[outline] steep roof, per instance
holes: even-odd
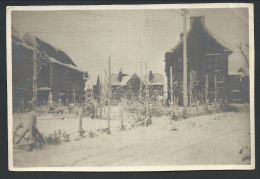
[[[149,82],[149,85],[164,85],[163,75],[158,73],[152,73],[153,77]],[[146,79],[146,75],[144,75],[144,79]]]
[[[223,47],[224,51],[232,53],[233,50],[232,46],[231,46],[226,42],[215,34],[210,31],[201,21],[197,20],[195,21],[194,19],[194,26],[193,24],[189,30],[188,29],[187,36],[187,43],[189,43],[189,41],[193,32],[199,28],[200,32],[204,34],[214,41],[216,43]],[[183,44],[183,37],[174,48],[169,51],[173,52],[177,50],[176,49],[182,48]]]
[[[127,85],[128,81],[133,78],[138,78],[140,79],[138,75],[135,73],[134,74],[125,76],[123,76],[121,82],[119,80],[119,74],[111,74],[111,85],[118,85],[122,86]]]
[[[12,28],[12,42],[17,45],[26,49],[29,50],[33,51],[35,46],[37,47],[37,51],[41,52],[45,52],[44,53],[49,61],[49,62],[57,64],[79,72],[82,73],[84,73],[87,77],[88,75],[87,71],[80,70],[74,63],[68,55],[64,52],[58,49],[57,49],[49,44],[30,34],[27,33],[21,38],[19,34],[13,26]]]
[[[123,76],[121,82],[119,80],[119,74],[111,74],[111,85],[124,85],[127,83],[125,82],[129,80],[131,76],[126,75],[128,76]]]
[[[50,56],[49,60],[51,63],[55,63],[68,68],[72,69],[81,73],[87,74],[87,71],[80,70],[80,69],[75,66],[74,66],[71,64],[66,64],[59,61],[51,57]]]
[[[150,85],[163,85],[164,84],[163,77],[161,74],[157,73],[153,73],[153,77],[151,81],[150,80]]]
[[[13,26],[12,27],[11,31],[12,39],[17,42],[23,43],[23,41],[20,36],[19,34]]]
[[[25,43],[29,46],[34,47],[34,46],[41,52],[45,52],[48,56],[53,58],[61,62],[61,63],[70,64],[74,66],[76,66],[76,65],[68,55],[63,51],[57,48],[56,48],[48,43],[28,33],[26,33],[22,38]]]

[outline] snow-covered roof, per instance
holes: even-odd
[[[163,75],[158,73],[152,73],[153,77],[149,82],[149,85],[164,85],[164,82]],[[146,79],[146,75],[144,75],[144,79]],[[148,77],[149,79],[149,76]]]
[[[137,78],[141,79],[140,78],[135,72],[134,74],[125,76],[123,76],[121,82],[119,80],[119,74],[111,74],[111,85],[118,85],[122,86],[127,85],[128,81],[133,78]]]
[[[163,79],[163,75],[162,75],[158,73],[152,73],[153,75],[152,81],[151,79],[149,83],[151,84],[149,85],[163,85],[164,83]]]
[[[12,26],[11,32],[12,38],[14,41],[23,43],[23,41],[20,36],[16,29]]]
[[[57,64],[79,72],[82,73],[87,74],[87,71],[82,70],[78,68],[66,53],[54,47],[47,43],[32,35],[28,33],[24,34],[22,38],[20,38],[19,34],[13,26],[12,29],[12,42],[29,50],[34,50],[35,48],[37,52],[44,52],[44,53],[49,61],[49,62]]]
[[[50,57],[52,57],[61,62],[66,64],[70,64],[76,66],[76,65],[70,57],[63,51],[42,40],[37,37],[32,35],[33,34],[25,33],[22,38],[22,39],[27,45],[32,47],[36,47],[38,51],[44,52]]]
[[[34,48],[25,44],[25,43],[13,40],[12,41],[13,43],[26,49],[29,50],[33,51],[34,49]]]
[[[51,57],[50,56],[49,60],[51,63],[55,63],[60,65],[71,69],[77,71],[81,73],[85,73],[84,74],[88,72],[86,71],[80,70],[80,69],[70,64],[66,64],[59,61]]]
[[[111,74],[111,85],[125,85],[128,80],[129,80],[131,76],[126,75],[128,76],[122,76],[122,79],[120,83],[119,78],[119,74]]]

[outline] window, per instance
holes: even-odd
[[[209,72],[215,71],[216,70],[220,70],[220,56],[218,55],[206,55],[207,63],[207,67]]]
[[[183,70],[183,58],[182,57],[178,57],[177,60],[177,71],[182,72]],[[191,64],[188,58],[187,59],[187,66],[188,70],[187,68],[188,72],[190,70],[190,66]]]

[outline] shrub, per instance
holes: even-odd
[[[70,140],[70,134],[68,134],[64,131],[62,134],[61,130],[58,130],[58,132],[56,131],[53,132],[55,133],[52,133],[45,137],[44,138],[47,143],[47,144],[52,145],[56,145],[61,143],[62,142],[69,142]]]

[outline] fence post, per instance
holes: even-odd
[[[36,113],[33,111],[32,110],[30,117],[29,126],[28,124],[29,132],[29,136],[31,140],[30,146],[30,150],[29,148],[30,152],[34,147],[35,149],[36,137],[35,129],[36,125]]]
[[[61,99],[57,100],[59,101],[59,107],[61,107]]]
[[[53,101],[52,97],[53,99],[52,92],[50,90],[48,97],[48,105],[51,106],[52,106],[53,102]]]
[[[205,108],[206,110],[206,114],[208,114],[208,110],[209,100],[206,100]]]
[[[199,107],[200,103],[199,105],[200,101],[198,99],[196,102],[196,113],[198,117],[199,113]]]
[[[124,128],[123,117],[123,108],[120,104],[119,109],[119,117],[121,120],[121,130],[122,130],[126,129]]]
[[[24,113],[25,112],[24,107],[24,99],[22,99],[21,102],[21,112]]]
[[[214,99],[214,111],[217,112],[217,101],[218,100]]]
[[[172,66],[170,66],[170,92],[171,98],[170,102],[171,110],[171,117],[173,120],[173,77],[172,70]]]
[[[190,105],[190,116],[192,116],[192,84],[193,86],[192,82],[193,78],[192,80],[192,74],[190,71],[190,89],[189,93]]]
[[[108,66],[108,87],[107,92],[108,90],[107,94],[108,93],[107,101],[108,99],[108,110],[107,114],[108,128],[108,134],[111,134],[110,127],[110,105],[111,105],[110,103],[112,90],[111,87],[111,64],[110,57],[109,55]]]
[[[83,112],[82,107],[80,107],[79,112],[79,135],[81,138],[83,134],[82,125]]]
[[[150,110],[149,115],[149,125],[153,124],[152,123],[152,106],[154,105],[150,104],[149,107]]]
[[[66,107],[68,107],[68,98],[66,98]]]

